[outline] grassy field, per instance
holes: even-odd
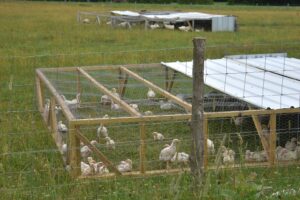
[[[190,190],[191,177],[184,173],[174,176],[162,175],[149,178],[124,178],[109,180],[72,180],[66,173],[59,153],[37,110],[34,81],[34,69],[41,67],[83,66],[87,65],[110,64],[150,63],[165,61],[192,60],[192,38],[198,36],[207,38],[206,58],[217,58],[231,54],[254,53],[287,52],[289,56],[300,58],[300,7],[268,7],[228,6],[221,4],[207,6],[193,5],[175,5],[117,4],[107,3],[103,4],[71,3],[49,3],[21,2],[0,2],[0,166],[0,199],[195,199],[200,197],[193,194]],[[112,29],[106,25],[82,24],[77,23],[76,18],[77,11],[91,11],[106,12],[125,9],[134,10],[172,10],[199,11],[213,13],[234,15],[238,17],[239,31],[235,33],[186,32],[162,30],[146,31],[140,28],[130,30],[118,29]],[[281,192],[282,199],[298,199],[300,193],[299,170],[297,166],[282,168],[278,167],[272,168],[251,169],[243,167],[235,170],[222,170],[218,172],[212,171],[206,175],[207,182],[204,194],[207,199],[251,199],[266,198],[276,191]],[[282,193],[284,189],[295,189],[297,196]],[[175,132],[177,127],[173,127],[171,133]],[[123,154],[118,151],[118,157]]]

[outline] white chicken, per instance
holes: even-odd
[[[90,165],[85,163],[86,162],[81,162],[81,174],[85,176],[92,175],[93,170],[92,169]]]
[[[149,89],[147,93],[147,97],[148,99],[152,99],[155,98],[156,95],[154,91],[150,88]]]
[[[170,30],[174,30],[175,26],[170,24],[164,24],[164,26],[165,28]]]
[[[109,149],[113,149],[114,151],[115,147],[115,143],[114,140],[113,140],[109,137],[105,137],[106,143],[107,148]]]
[[[117,88],[112,88],[112,91],[113,95],[119,98],[120,98],[120,96],[116,89]]]
[[[177,28],[179,29],[179,30],[187,32],[191,30],[191,27],[189,26],[181,26]]]
[[[117,104],[113,102],[111,104],[111,110],[115,110],[116,111],[120,110],[120,106]]]
[[[119,165],[118,164],[117,169],[121,172],[128,172],[132,171],[132,160],[128,159],[124,160],[126,161],[121,161]]]
[[[93,165],[97,168],[95,168],[95,173],[101,175],[101,174],[105,174],[109,173],[109,170],[108,169],[103,162],[98,162]]]
[[[148,110],[149,111],[145,111],[144,114],[144,115],[148,116],[153,115],[153,112]]]
[[[62,110],[61,106],[55,106],[55,112],[57,116]]]
[[[62,146],[62,154],[63,160],[66,164],[67,158],[67,154],[68,150],[67,145],[65,142]]]
[[[119,27],[125,28],[129,25],[128,24],[127,22],[122,22],[117,25]]]
[[[86,18],[85,19],[84,18],[82,22],[84,23],[88,23],[86,24],[90,23],[90,19]]]
[[[95,146],[99,143],[95,140],[93,140],[90,142],[90,144]]]
[[[108,130],[105,126],[101,124],[97,129],[97,136],[99,140],[101,136],[105,138],[106,137],[108,137]]]
[[[160,105],[160,109],[163,110],[171,110],[173,106],[174,105],[170,102],[169,101],[165,102],[162,100],[159,101]]]
[[[152,29],[156,29],[160,28],[159,24],[155,23],[155,24],[150,25],[151,30]]]
[[[65,133],[69,130],[68,129],[66,125],[61,122],[63,121],[59,121],[57,127],[58,132],[61,133]]]
[[[61,95],[61,96],[67,105],[71,107],[77,106],[80,102],[80,98],[81,94],[79,92],[76,96],[76,98],[71,100],[65,99],[67,98],[63,95]]]
[[[171,162],[176,162],[174,161],[181,163],[187,164],[189,161],[189,154],[188,154],[184,152],[181,152],[177,153],[177,151],[173,157],[172,156]]]
[[[285,147],[287,149],[291,151],[294,151],[296,148],[297,144],[297,140],[294,136],[292,139],[291,137],[291,140],[286,142]]]
[[[131,107],[137,111],[139,111],[139,109],[138,104],[129,104]]]
[[[229,149],[228,149],[225,147],[224,147],[222,155],[223,157],[223,164],[227,165],[232,164],[234,164],[235,158],[235,152],[233,150]]]
[[[162,133],[154,132],[152,134],[155,142],[156,141],[160,141],[164,140],[164,137]]]
[[[103,105],[110,105],[111,104],[111,100],[107,95],[103,95],[102,94],[100,103]]]
[[[87,145],[83,145],[80,150],[81,155],[84,160],[85,160],[90,156],[92,152],[88,146]]]
[[[251,152],[250,150],[246,150],[245,156],[245,160],[248,162],[253,162],[251,161],[259,162],[263,162],[267,161],[267,153],[265,151],[255,152]]]
[[[276,159],[279,161],[285,161],[296,160],[297,158],[297,151],[291,151],[287,149],[280,146],[279,145],[276,149]]]
[[[176,145],[181,141],[177,139],[173,139],[173,140],[170,146],[166,147],[163,149],[161,151],[159,156],[159,160],[165,162],[166,162],[167,166],[166,164],[167,170],[169,167],[169,163],[174,156],[176,152]]]
[[[208,153],[213,154],[215,153],[215,150],[213,141],[209,139],[207,139],[207,145]]]

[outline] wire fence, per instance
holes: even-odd
[[[192,57],[192,47],[174,47],[161,49],[144,49],[109,52],[96,52],[8,56],[0,58],[2,65],[0,78],[0,142],[1,146],[0,157],[0,191],[4,199],[12,198],[53,199],[77,199],[80,195],[88,199],[124,198],[133,199],[142,196],[146,199],[192,199],[193,195],[190,191],[191,178],[188,171],[188,160],[183,162],[176,156],[169,164],[160,159],[161,150],[172,144],[173,139],[180,139],[176,152],[189,154],[191,145],[190,128],[191,122],[187,119],[183,120],[155,121],[145,123],[145,168],[149,171],[161,170],[165,173],[139,177],[102,178],[90,179],[99,172],[91,170],[82,179],[74,180],[69,177],[68,169],[64,162],[68,158],[56,145],[40,113],[36,96],[35,69],[42,67],[54,67],[100,65],[154,63],[180,61],[190,61]],[[264,167],[270,156],[265,150],[257,131],[257,127],[251,115],[213,118],[208,119],[207,137],[214,145],[208,144],[206,186],[202,195],[208,198],[216,198],[231,195],[238,196],[244,193],[254,193],[260,197],[270,198],[278,192],[287,196],[299,195],[299,185],[295,180],[300,177],[297,170],[300,115],[296,112],[278,114],[276,118],[276,147],[282,146],[273,153],[279,162],[276,168],[259,168],[253,165],[259,163]],[[115,166],[119,166],[121,161],[132,160],[131,171],[140,171],[140,123],[112,123],[103,125],[99,124],[81,126],[80,131],[90,141],[95,140],[95,145]],[[76,85],[78,81],[78,72],[48,71],[44,73],[58,92],[69,100],[75,99],[77,93],[81,94],[79,107],[70,107],[71,113],[78,119],[102,118],[107,114],[110,118],[129,117],[128,113],[123,110],[115,110],[110,105],[106,105],[100,100],[105,94],[93,86],[89,81],[80,75],[80,88]],[[149,87],[129,77],[124,94],[120,98],[128,104],[137,104],[139,113],[153,115],[162,115],[189,114],[187,110],[176,102],[169,101],[163,95],[156,93],[155,97],[148,97]],[[300,58],[299,43],[235,45],[207,45],[206,58],[222,58],[227,55],[259,53],[287,52],[289,57]],[[177,73],[172,86],[170,81],[166,82],[165,67],[148,68],[144,67],[131,70],[136,74],[165,90],[188,103],[192,103],[192,80],[184,74]],[[243,100],[218,91],[211,87],[205,86],[204,106],[206,112],[245,111],[261,108]],[[120,75],[118,71],[102,70],[88,73],[111,91],[115,88],[119,90],[119,79]],[[85,145],[81,144],[77,149],[81,151],[81,162],[88,168],[101,161],[93,151],[83,156]],[[59,121],[66,125],[67,131],[59,130],[63,144],[68,144],[68,131],[73,130],[68,125],[68,120],[57,106],[56,114],[57,126]],[[271,132],[269,115],[259,115],[262,137],[268,138]],[[46,101],[53,95],[45,88],[43,102],[44,111],[49,112]],[[286,96],[300,95],[299,91],[280,92]],[[163,170],[179,169],[177,175],[170,175]],[[283,69],[284,73],[297,74],[297,70]],[[237,72],[225,72],[226,76],[245,74]],[[105,133],[97,130],[107,128],[106,133],[110,140],[105,139]],[[253,94],[246,97],[261,97],[261,94],[257,95]],[[295,163],[291,166],[281,167],[287,163]],[[274,94],[263,94],[272,99]],[[287,191],[288,185],[296,191]],[[211,76],[225,74],[214,72]],[[224,169],[234,165],[239,168]],[[231,194],[237,187],[239,192]],[[164,110],[163,105],[172,107]],[[248,75],[256,73],[249,71]],[[85,173],[82,166],[80,171]],[[45,117],[48,113],[41,113]],[[91,156],[94,161],[88,160]]]

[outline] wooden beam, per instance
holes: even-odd
[[[140,123],[140,171],[142,174],[145,173],[146,169],[146,154],[145,156],[146,150],[146,146],[145,139],[146,141],[145,125],[144,123]]]
[[[105,65],[85,66],[81,66],[80,68],[86,71],[91,71],[108,70],[119,70],[120,67],[133,68],[141,69],[144,68],[158,68],[162,67],[162,64],[158,63],[151,63],[149,64],[136,64],[118,65]],[[72,72],[76,71],[78,67],[74,67],[70,66],[68,67],[64,67],[46,68],[39,68],[38,70],[50,72]]]
[[[266,152],[268,156],[268,160],[270,160],[269,153],[269,146],[268,142],[263,135],[262,130],[261,124],[257,115],[252,115],[252,118],[256,128],[258,134],[262,143],[263,147]]]
[[[168,91],[169,85],[169,70],[167,69],[169,69],[166,65],[165,70],[165,90]]]
[[[60,133],[58,133],[57,125],[57,121],[55,109],[56,104],[55,99],[53,96],[50,101],[50,119],[52,120],[50,120],[52,136],[56,144],[56,145],[61,153],[62,153],[62,149],[63,141],[62,137]]]
[[[122,72],[119,68],[119,90],[118,90],[121,97],[123,97],[125,93],[126,88],[128,80],[128,74],[125,74],[125,77],[124,77]]]
[[[164,90],[158,86],[157,86],[149,81],[141,77],[137,74],[124,67],[120,67],[121,70],[129,75],[138,81],[142,83],[153,90],[154,91],[161,94],[163,96],[169,99],[183,107],[188,111],[191,112],[192,108],[192,105],[184,101],[170,93],[165,90]]]
[[[81,163],[80,145],[80,141],[76,135],[77,127],[70,122],[69,123],[68,142],[67,147],[68,145],[68,150],[67,165],[69,164],[71,168],[71,176],[74,178],[78,177],[81,173],[81,166],[80,161]]]
[[[45,105],[44,98],[44,93],[41,80],[40,79],[36,74],[36,89],[37,99],[39,112],[42,113],[44,112],[44,103]]]
[[[107,167],[108,169],[112,171],[117,175],[121,175],[121,172],[114,166],[112,162],[108,160],[106,156],[96,147],[90,143],[90,142],[81,132],[79,128],[76,131],[76,137],[91,149]]]
[[[215,112],[206,112],[205,115],[209,118],[223,118],[228,117],[228,118],[232,117],[243,116],[262,115],[269,115],[273,113],[278,114],[283,114],[296,113],[300,113],[300,108],[281,108],[283,109],[270,110],[262,109],[252,110],[234,111]]]
[[[49,90],[53,96],[54,96],[57,103],[61,106],[62,110],[62,111],[67,119],[69,121],[75,118],[69,108],[65,103],[61,96],[50,82],[45,76],[38,68],[36,71],[36,73],[37,75],[44,84]]]
[[[175,79],[178,72],[174,70],[172,70],[173,72],[173,74],[170,80],[168,89],[166,90],[169,92],[171,92]]]
[[[209,157],[208,152],[207,146],[208,132],[208,120],[205,116],[204,119],[203,129],[204,135],[204,169],[207,169],[208,165],[208,155]]]
[[[95,125],[104,124],[123,123],[135,123],[144,122],[163,121],[167,121],[186,120],[191,119],[191,114],[176,114],[172,115],[153,115],[149,116],[133,117],[113,117],[105,119],[103,118],[96,118],[84,119],[80,119],[72,120],[72,124],[73,123],[76,125]]]
[[[273,166],[275,164],[276,158],[275,154],[276,154],[276,137],[276,114],[274,113],[273,112],[270,116],[270,129],[269,146],[269,162],[270,166]]]
[[[86,78],[98,89],[105,94],[110,98],[111,98],[113,102],[117,103],[122,109],[126,111],[133,116],[141,116],[141,114],[135,110],[135,109],[130,106],[124,101],[120,99],[120,98],[116,96],[109,90],[104,86],[96,80],[86,72],[83,69],[79,68],[78,67],[78,71]]]

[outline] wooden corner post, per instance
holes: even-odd
[[[192,109],[191,138],[192,142],[191,147],[191,158],[190,163],[191,171],[193,178],[193,188],[199,192],[198,188],[202,185],[204,178],[204,137],[204,106],[203,102],[204,84],[203,74],[204,70],[204,62],[205,42],[205,38],[194,38],[193,41],[194,46],[193,55],[193,90]]]
[[[78,177],[81,173],[80,160],[81,162],[80,147],[80,141],[76,136],[77,127],[71,122],[69,122],[68,145],[68,157],[67,164],[69,164],[71,168],[71,176],[74,178]]]

